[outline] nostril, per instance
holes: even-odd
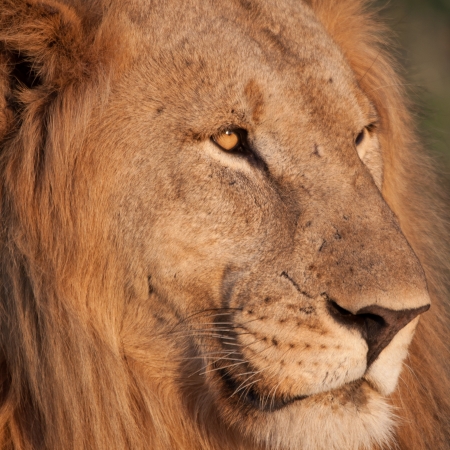
[[[355,314],[343,308],[334,301],[330,300],[328,305],[330,314],[339,322],[345,325],[359,330],[363,338],[367,341],[373,341],[380,332],[382,328],[386,326],[386,322],[382,316],[368,312],[358,312]]]
[[[392,310],[376,305],[372,305],[361,309],[354,314],[343,308],[334,301],[328,298],[328,309],[331,316],[338,322],[350,328],[357,329],[366,341],[368,346],[367,361],[368,366],[374,362],[382,351],[399,331],[418,315],[428,310],[429,305],[414,309],[397,310]]]
[[[358,313],[355,317],[361,324],[361,332],[364,339],[366,340],[370,347],[373,342],[375,342],[382,331],[383,328],[387,326],[386,321],[380,316],[375,314],[367,313]]]
[[[357,312],[357,314],[369,318],[366,325],[367,329],[367,335],[365,338],[368,344],[369,348],[367,356],[367,362],[368,366],[374,362],[385,347],[389,344],[396,334],[410,322],[420,314],[427,311],[431,305],[428,304],[421,307],[413,309],[395,310],[391,310],[377,305],[373,305],[363,308]]]

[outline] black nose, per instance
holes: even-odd
[[[428,310],[431,305],[426,305],[415,309],[391,310],[377,305],[373,305],[362,308],[354,314],[346,310],[340,306],[333,300],[328,300],[328,306],[329,312],[336,321],[350,328],[358,329],[368,345],[367,362],[368,367],[375,361],[381,352],[390,342],[398,332],[418,315]]]

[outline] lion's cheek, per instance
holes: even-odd
[[[419,316],[401,330],[394,338],[391,342],[381,353],[377,359],[372,365],[364,378],[379,392],[383,395],[389,395],[395,390],[400,373],[403,365],[403,361],[406,357],[408,352],[408,347],[412,339],[414,332],[419,320]]]

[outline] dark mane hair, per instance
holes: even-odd
[[[92,300],[108,297],[110,301],[123,301],[123,288],[110,281],[118,279],[114,266],[103,257],[109,245],[104,234],[105,219],[86,208],[88,155],[79,154],[90,113],[106,94],[113,60],[108,37],[103,40],[95,39],[98,32],[107,35],[112,30],[93,20],[81,20],[77,10],[58,1],[31,1],[1,0],[0,5],[0,81],[2,90],[0,120],[0,312],[0,445],[1,449],[74,448],[141,448],[142,440],[131,392],[133,387],[116,339],[117,328],[113,326],[115,308],[109,306],[109,317],[105,317],[106,308]],[[89,15],[96,17],[96,2],[91,2]],[[91,244],[95,241],[105,243],[101,251]]]
[[[152,411],[152,402],[143,385],[126,363],[117,338],[122,305],[128,296],[123,275],[113,261],[104,258],[111,246],[101,206],[95,212],[86,207],[89,156],[81,151],[91,109],[98,107],[107,94],[109,81],[122,56],[116,46],[119,34],[127,31],[97,0],[88,9],[82,0],[73,7],[56,0],[0,0],[0,181],[0,449],[145,449],[158,430],[157,414]],[[425,268],[433,301],[431,311],[421,319],[399,387],[392,400],[399,418],[397,433],[399,447],[403,449],[442,449],[450,447],[450,309],[449,302],[450,252],[448,236],[448,200],[439,189],[438,177],[417,136],[402,81],[388,50],[385,28],[367,8],[364,0],[307,0],[332,37],[342,49],[357,76],[361,87],[377,108],[381,118],[381,144],[384,162],[383,195],[400,220],[401,227]],[[184,426],[173,420],[173,426]]]

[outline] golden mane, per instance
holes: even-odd
[[[123,308],[130,294],[121,265],[108,259],[109,250],[116,245],[108,234],[108,224],[101,205],[95,212],[86,207],[86,199],[102,189],[99,182],[90,188],[90,155],[81,152],[84,140],[89,138],[88,120],[93,109],[99,108],[107,97],[110,79],[121,69],[123,56],[115,45],[127,32],[126,23],[97,1],[88,9],[82,0],[73,7],[56,1],[34,1],[0,0],[0,88],[4,94],[0,99],[0,223],[0,449],[143,449],[166,432],[159,427],[160,409],[176,407],[154,398],[128,362],[119,339]],[[400,384],[392,398],[399,420],[397,436],[399,449],[445,449],[450,441],[450,350],[449,263],[447,201],[439,191],[438,178],[418,139],[403,84],[389,51],[384,28],[362,0],[312,0],[308,1],[336,43],[341,47],[363,90],[378,109],[385,138],[382,143],[385,172],[383,195],[400,220],[401,227],[425,268],[433,303],[430,311],[421,319]],[[173,419],[172,426],[188,435],[197,430],[184,430],[184,424]],[[180,435],[179,449],[188,448]],[[52,40],[59,45],[47,45]]]

